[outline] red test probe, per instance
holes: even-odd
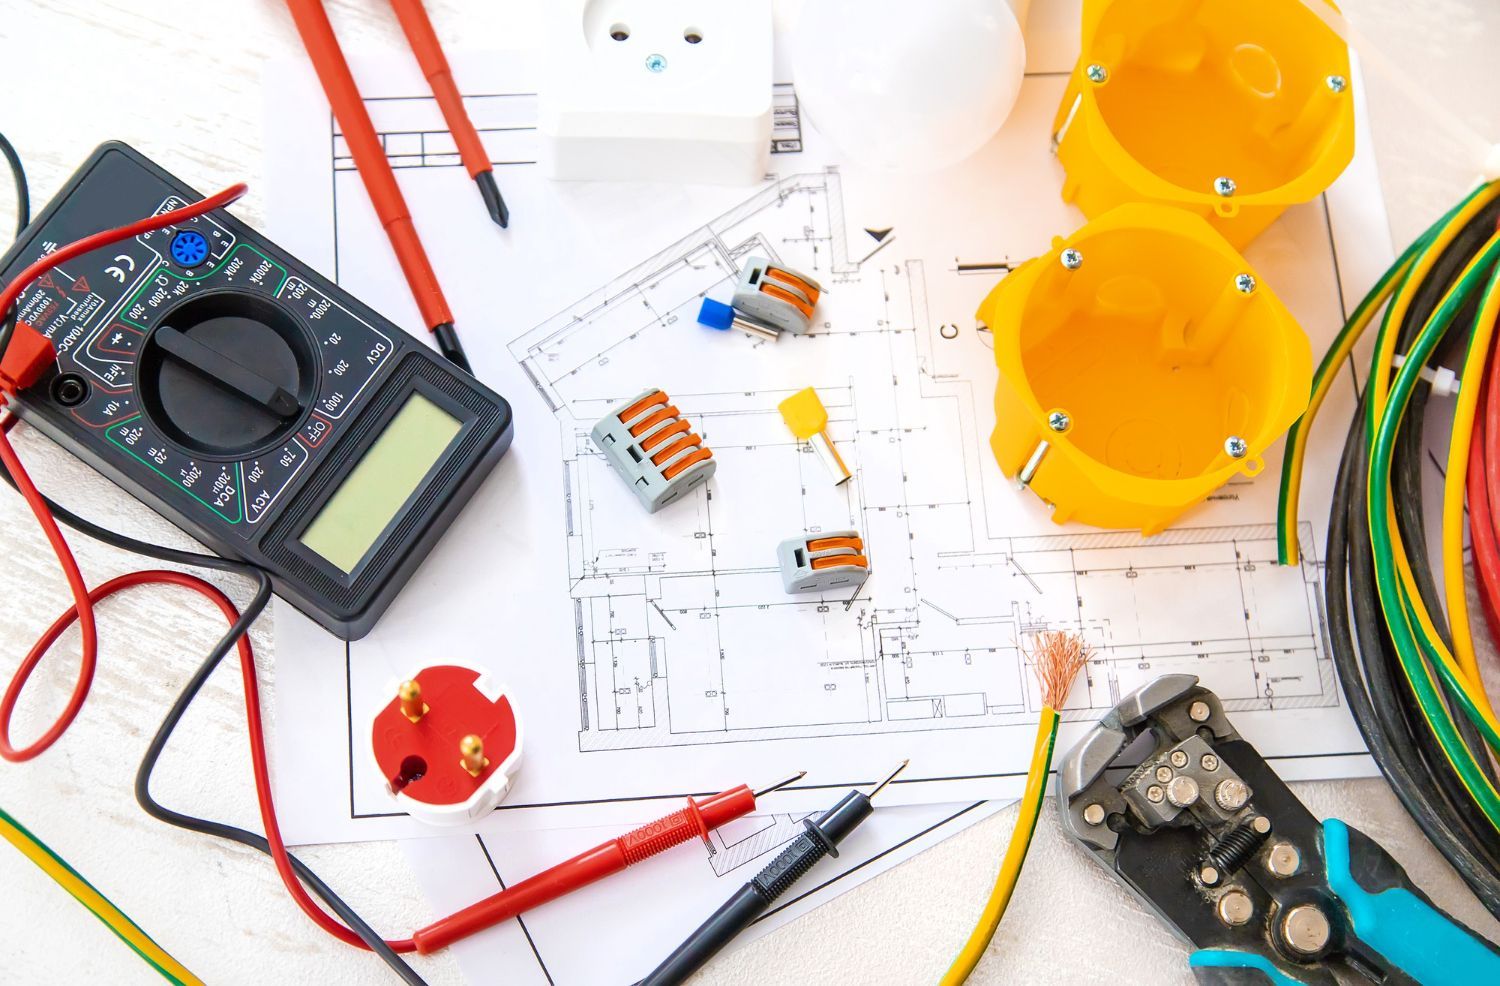
[[[755,792],[743,784],[700,802],[689,797],[687,807],[584,852],[415,932],[412,937],[419,953],[428,954],[446,947],[454,942],[572,892],[698,836],[708,844],[708,831],[755,811],[756,799],[801,780],[804,771]]]

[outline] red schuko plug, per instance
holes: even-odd
[[[404,681],[391,683],[394,696],[374,717],[371,740],[374,759],[390,793],[401,808],[422,821],[444,825],[464,824],[486,815],[508,792],[522,754],[522,728],[508,695],[482,671],[454,665],[428,667]]]

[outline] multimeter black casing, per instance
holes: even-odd
[[[343,639],[358,639],[371,628],[510,444],[512,412],[505,400],[239,221],[220,210],[101,249],[59,266],[24,289],[16,313],[52,340],[59,359],[43,379],[17,397],[22,417],[214,551],[265,569],[277,593]],[[358,562],[347,573],[301,542],[305,530],[414,394],[458,421],[458,429]],[[202,197],[126,144],[110,142],[97,149],[0,262],[0,278],[7,280],[58,245],[198,200]],[[267,334],[268,372],[282,373],[281,416],[269,430],[257,428],[257,414],[226,414],[233,401],[195,412],[196,383],[177,374],[167,407],[153,334],[188,310],[213,314],[219,328],[244,325]],[[201,421],[235,437],[232,441],[202,441]]]

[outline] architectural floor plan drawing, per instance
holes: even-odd
[[[1303,565],[1274,565],[1273,528],[1280,447],[1270,450],[1264,473],[1229,484],[1157,537],[1053,523],[1046,504],[1003,477],[989,448],[996,374],[991,333],[973,313],[1007,271],[1084,221],[1057,193],[1063,178],[1048,137],[1077,41],[1042,33],[1011,120],[972,160],[936,175],[885,175],[850,165],[819,134],[788,85],[777,88],[772,174],[752,187],[550,182],[535,164],[535,67],[521,56],[466,60],[468,103],[513,213],[510,230],[493,227],[442,136],[442,117],[416,69],[382,64],[360,82],[479,377],[514,406],[513,447],[368,638],[339,642],[287,605],[277,606],[278,789],[286,835],[294,843],[432,835],[394,807],[368,755],[368,716],[389,700],[391,684],[432,663],[474,663],[499,673],[526,723],[525,763],[501,808],[477,827],[487,837],[577,826],[632,826],[659,816],[666,801],[807,769],[807,782],[774,794],[762,810],[795,817],[909,759],[912,766],[881,797],[890,806],[965,803],[1020,794],[1038,703],[1025,649],[1036,630],[1075,628],[1095,649],[1064,710],[1063,746],[1129,689],[1165,671],[1193,672],[1229,702],[1239,728],[1288,779],[1371,773],[1323,650],[1320,553],[1331,462],[1342,436],[1314,431],[1304,492]],[[418,313],[306,67],[275,77],[272,235],[401,325],[421,331]],[[1369,154],[1361,154],[1324,198],[1292,208],[1251,246],[1247,259],[1323,350],[1352,302],[1390,260]],[[594,447],[588,433],[611,407],[649,388],[663,389],[713,451],[718,471],[702,488],[648,516]],[[758,255],[807,273],[825,286],[810,333],[770,342],[697,324],[702,298],[726,301],[739,266]],[[774,551],[789,536],[848,529],[863,536],[872,571],[863,585],[821,595],[784,593]],[[781,420],[778,402],[813,385],[830,412],[829,432],[855,475],[840,487]],[[1341,383],[1329,402],[1334,418],[1352,405],[1354,386]]]
[[[1275,566],[1274,530],[1264,526],[1182,528],[1149,540],[1123,533],[1024,534],[989,507],[1003,482],[988,455],[988,335],[974,324],[935,323],[928,304],[929,281],[963,276],[903,257],[899,230],[846,230],[838,173],[827,171],[788,175],[516,340],[509,348],[557,419],[563,470],[569,591],[576,623],[580,747],[586,750],[969,727],[1031,720],[1038,708],[1023,644],[1039,629],[1074,629],[1085,633],[1097,655],[1071,706],[1077,718],[1107,710],[1125,692],[1162,672],[1198,673],[1237,710],[1336,704],[1336,684],[1322,648],[1315,557],[1296,569]],[[665,388],[721,462],[715,481],[654,516],[639,511],[588,435],[594,422],[646,381]],[[705,295],[727,300],[742,265],[757,255],[810,274],[826,287],[813,334],[770,342],[712,334],[694,321]],[[863,535],[873,572],[859,591],[792,596],[782,591],[771,546],[788,535],[849,528]],[[779,400],[811,383],[830,411],[830,433],[856,477],[835,489],[807,445],[796,442],[776,411]],[[1190,594],[1198,604],[1183,614],[1178,603]]]

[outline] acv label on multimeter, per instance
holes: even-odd
[[[512,411],[499,396],[221,210],[93,252],[52,270],[25,288],[17,313],[53,341],[59,361],[39,383],[19,396],[22,416],[216,552],[266,568],[278,593],[346,640],[366,634],[510,443]],[[183,205],[201,197],[132,149],[114,142],[100,147],[0,262],[7,278],[57,244]]]

